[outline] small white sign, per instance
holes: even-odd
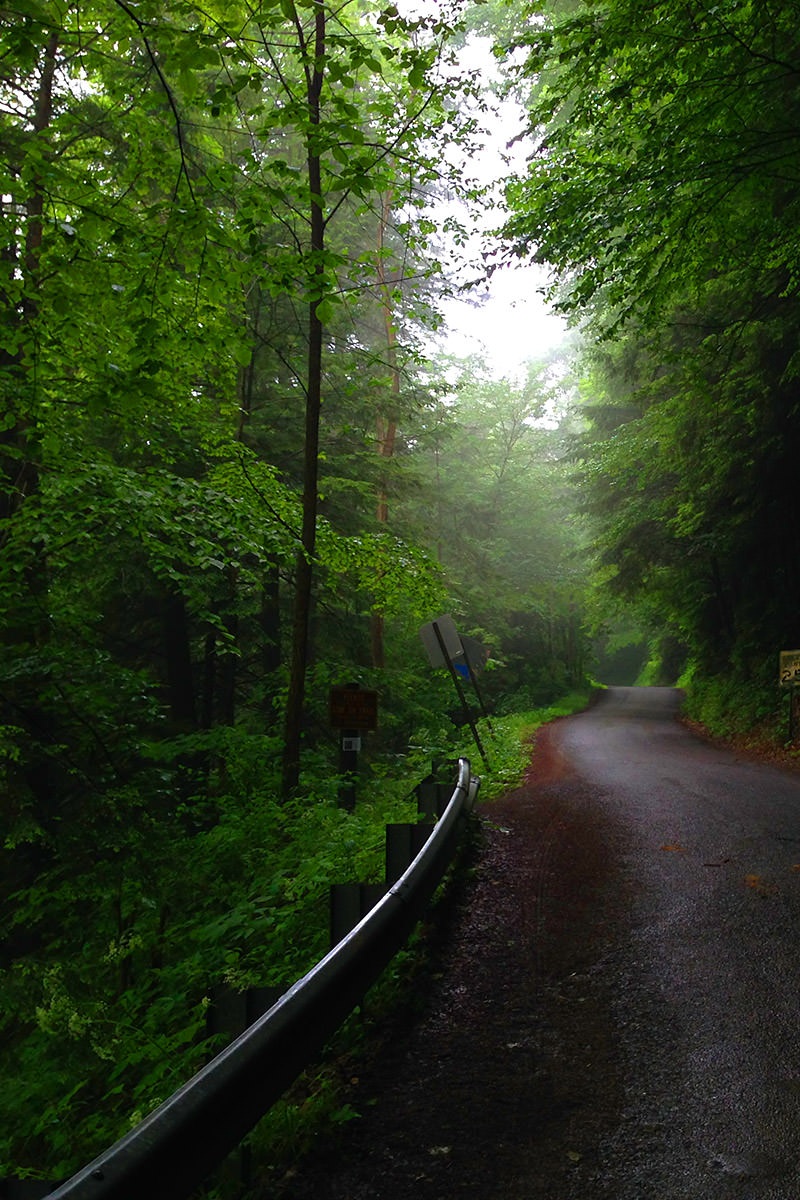
[[[355,751],[357,752],[361,750],[361,736],[355,737],[342,737],[342,751]]]

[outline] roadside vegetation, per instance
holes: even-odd
[[[464,740],[460,744],[463,748],[460,752],[471,759],[474,771],[481,775],[479,798],[482,802],[494,799],[521,785],[525,771],[530,766],[532,755],[532,743],[536,732],[541,726],[559,718],[579,711],[586,707],[591,695],[591,688],[587,685],[571,692],[553,703],[540,708],[506,715],[498,715],[477,721],[478,731],[489,757],[490,771],[481,770],[479,759]]]
[[[248,1139],[248,1177],[255,1192],[290,1176],[295,1162],[326,1139],[335,1144],[338,1129],[362,1116],[347,1102],[353,1079],[363,1068],[365,1056],[380,1054],[381,1041],[398,1021],[413,1020],[425,1004],[427,979],[437,968],[438,925],[443,910],[458,902],[459,886],[470,878],[481,836],[476,822],[445,882],[441,885],[428,916],[366,995],[358,1011],[348,1019],[327,1048],[322,1062],[307,1070],[263,1118]],[[477,764],[474,743],[462,737],[450,747],[452,754],[469,757],[481,778],[478,803],[487,806],[483,814],[491,822],[492,801],[521,785],[532,758],[532,742],[538,729],[549,722],[585,708],[593,691],[587,687],[573,691],[553,704],[536,710],[491,718],[491,729],[485,718],[477,722],[479,735],[487,749],[491,768],[488,772]],[[234,1155],[219,1176],[211,1196],[226,1195],[226,1186],[243,1178],[241,1161]],[[379,871],[383,861],[376,857],[373,866]]]
[[[328,885],[379,876],[385,823],[410,816],[409,794],[437,758],[475,749],[462,742],[463,715],[448,678],[427,666],[418,628],[443,612],[484,648],[483,694],[497,718],[549,703],[584,680],[583,579],[553,363],[532,363],[524,379],[497,380],[481,362],[426,354],[473,215],[493,188],[468,170],[492,96],[477,71],[459,66],[461,4],[414,16],[374,3],[268,0],[258,4],[20,0],[0,28],[0,221],[0,780],[2,784],[0,1008],[0,1176],[54,1180],[69,1175],[163,1100],[222,1043],[211,1022],[218,993],[286,988],[326,949]],[[353,683],[380,693],[378,730],[365,736],[354,814],[338,807],[340,739],[328,718],[330,688]],[[501,727],[496,768],[507,781],[515,768]]]
[[[17,0],[0,27],[0,140],[0,783],[2,787],[0,1007],[0,1176],[67,1176],[169,1094],[220,1042],[207,1020],[215,990],[280,989],[303,972],[323,948],[328,884],[377,872],[385,822],[407,816],[411,790],[435,760],[474,751],[448,678],[427,666],[418,628],[444,612],[483,649],[480,685],[495,733],[480,725],[490,761],[482,796],[513,786],[525,764],[524,739],[564,695],[574,705],[597,661],[649,683],[684,683],[690,716],[718,733],[783,730],[776,654],[800,644],[797,613],[800,278],[797,23],[793,6],[726,0],[712,7],[621,0],[395,5],[301,0],[220,3]],[[552,299],[574,323],[570,342],[513,378],[431,349],[443,302],[461,281],[534,259],[551,271]],[[327,719],[330,688],[352,682],[380,693],[379,729],[365,737],[355,813],[338,807],[340,738]],[[488,183],[476,169],[498,91],[516,99],[526,164]],[[500,75],[462,65],[464,40],[481,38]],[[498,223],[476,252],[472,227],[490,211]]]
[[[594,601],[610,620],[635,620],[651,642],[645,682],[685,683],[691,715],[720,733],[759,727],[781,737],[778,654],[799,644],[796,569],[800,523],[793,465],[800,432],[798,403],[800,267],[797,233],[800,168],[798,32],[793,5],[779,2],[768,9],[740,0],[709,5],[630,0],[580,0],[575,4],[523,4],[502,39],[526,97],[532,151],[527,172],[508,181],[509,217],[502,231],[503,253],[550,264],[557,278],[555,296],[583,332],[584,350],[575,370],[581,417],[574,448],[593,548]]]

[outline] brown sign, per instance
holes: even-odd
[[[378,719],[378,691],[358,688],[336,687],[331,689],[329,698],[330,710],[330,724],[335,728],[368,731],[377,729]]]

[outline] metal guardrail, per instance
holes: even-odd
[[[456,850],[462,818],[473,805],[479,781],[471,775],[469,760],[459,759],[457,782],[450,800],[426,842],[407,870],[357,926],[257,1021],[131,1131],[50,1194],[47,1200],[177,1200],[197,1188],[242,1139],[322,1048],[406,940],[442,878]]]

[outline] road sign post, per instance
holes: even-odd
[[[469,679],[475,692],[482,715],[493,738],[494,738],[494,730],[478,682],[477,676],[485,665],[486,653],[481,642],[474,638],[462,635],[460,639],[462,647],[462,653],[454,662],[456,670],[461,674],[465,674]]]
[[[800,683],[800,650],[785,650],[780,652],[779,659],[779,685],[783,688],[788,688],[789,694],[788,738],[790,743],[794,741],[795,733],[797,702],[797,690]]]
[[[486,769],[491,769],[473,717],[465,696],[454,661],[466,659],[465,649],[451,616],[442,616],[420,628],[420,634],[433,667],[447,666],[465,716]],[[467,662],[467,672],[471,677],[471,671]]]
[[[358,755],[361,748],[361,733],[377,729],[378,701],[378,692],[368,689],[362,689],[356,682],[345,686],[332,688],[329,697],[329,710],[330,724],[340,731],[340,750],[339,763],[340,783],[338,795],[338,804],[348,811],[354,811],[356,800],[356,788],[358,769]]]

